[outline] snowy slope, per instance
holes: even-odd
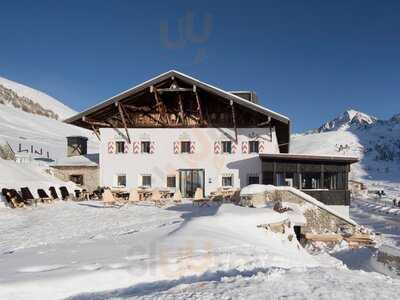
[[[354,156],[359,158],[360,162],[352,166],[351,176],[355,179],[375,181],[380,181],[382,184],[395,185],[400,182],[400,115],[398,114],[387,120],[379,120],[362,113],[354,113],[352,117],[363,116],[363,122],[357,118],[338,126],[338,122],[330,131],[322,130],[316,130],[312,133],[298,134],[292,136],[291,145],[291,152],[305,154],[324,154],[333,155]],[[323,128],[326,124],[320,127]]]
[[[34,151],[40,152],[42,148],[42,156],[46,157],[48,151],[50,158],[56,160],[60,159],[66,155],[66,137],[73,135],[81,135],[89,138],[88,145],[88,152],[91,153],[97,152],[98,143],[96,138],[92,132],[78,127],[63,123],[63,122],[45,117],[32,114],[7,106],[2,106],[0,112],[0,139],[7,141],[17,154],[21,144],[21,150],[27,150],[31,153],[32,146]]]
[[[7,79],[0,76],[0,85],[15,92],[18,96],[22,97],[26,97],[34,102],[39,104],[43,107],[52,111],[58,115],[61,120],[69,117],[77,113],[76,112],[56,99],[40,91],[36,90],[32,88],[16,82]]]
[[[57,119],[58,116],[67,117],[75,112],[57,100],[41,92],[0,77],[0,145],[9,144],[17,156],[32,157],[41,160],[41,167],[37,166],[39,162],[18,164],[13,161],[7,161],[0,159],[0,187],[16,188],[18,189],[22,186],[29,186],[34,193],[37,188],[47,188],[52,185],[56,186],[64,183],[44,172],[49,159],[58,162],[66,156],[66,137],[72,135],[88,136],[88,153],[98,153],[98,141],[92,132],[84,129],[66,124]]]

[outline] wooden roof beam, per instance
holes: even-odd
[[[122,121],[122,122],[124,126],[126,134],[128,141],[129,145],[131,142],[131,141],[129,133],[127,126],[126,120],[124,114],[123,109],[120,103],[118,102],[116,102],[116,107],[117,105]]]
[[[237,144],[238,140],[238,131],[236,122],[236,118],[234,104],[232,100],[230,100],[231,111],[232,113],[232,118],[234,126],[235,134],[235,141]]]
[[[195,94],[196,99],[197,103],[197,108],[201,122],[204,123],[204,119],[202,109],[200,100],[196,85],[193,85],[193,91]]]
[[[104,122],[102,122],[90,119],[84,116],[83,118],[82,116],[82,121],[90,125],[95,125],[105,127],[110,127],[110,125],[108,123]]]

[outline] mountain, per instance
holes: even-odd
[[[0,77],[0,104],[7,105],[34,114],[45,116],[54,119],[64,119],[76,114],[76,112],[62,103],[58,100],[40,91],[16,82]]]
[[[375,123],[379,120],[377,118],[361,112],[357,111],[353,109],[349,109],[337,117],[327,122],[317,129],[311,131],[311,133],[321,132],[325,132],[337,130],[345,130],[351,128],[357,128],[370,125]]]
[[[291,153],[347,156],[359,157],[359,163],[352,165],[351,177],[357,180],[368,181],[375,185],[385,186],[386,190],[395,189],[395,186],[399,186],[400,180],[400,114],[396,114],[391,118],[387,120],[379,120],[364,113],[352,110],[348,110],[336,118],[326,123],[318,129],[301,134],[296,134],[291,137]]]
[[[0,183],[0,187],[13,187],[29,186],[34,188],[41,187],[48,187],[50,181],[57,185],[62,182],[43,171],[47,168],[48,160],[61,161],[66,155],[66,137],[72,135],[88,136],[88,153],[98,153],[98,140],[91,131],[64,123],[60,120],[75,113],[73,110],[52,97],[44,93],[0,77]],[[17,163],[11,160],[2,160],[10,157],[5,154],[10,147],[17,156],[29,158],[33,163]]]

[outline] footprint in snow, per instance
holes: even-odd
[[[33,273],[46,272],[61,269],[65,267],[65,265],[44,265],[42,266],[34,266],[22,268],[17,270],[18,272],[23,273]]]

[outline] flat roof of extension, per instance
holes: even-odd
[[[260,154],[259,156],[261,160],[281,160],[292,161],[315,162],[331,162],[346,163],[350,164],[355,163],[359,161],[359,159],[355,157],[339,156],[320,155],[302,154],[281,153],[279,154]]]

